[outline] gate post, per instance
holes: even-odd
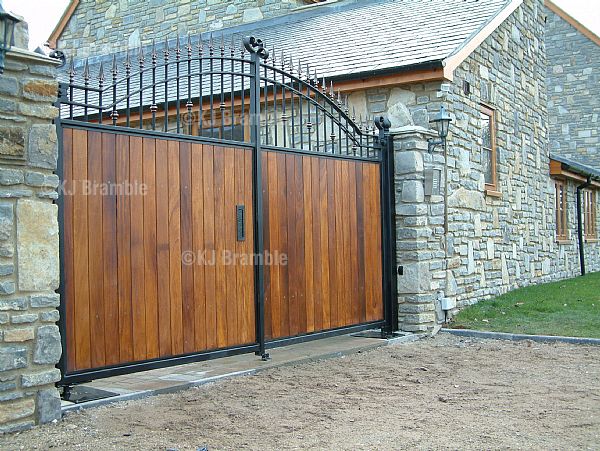
[[[392,137],[390,133],[391,122],[382,116],[375,120],[375,125],[379,131],[379,140],[381,148],[381,191],[382,207],[381,211],[382,233],[382,274],[384,309],[385,325],[382,329],[382,335],[389,336],[398,329],[398,321],[396,269],[396,247],[395,228],[393,216],[395,201],[394,172],[394,158]]]
[[[253,163],[252,167],[253,181],[254,239],[254,284],[256,312],[256,332],[259,349],[256,354],[261,356],[262,360],[268,360],[269,356],[265,348],[265,333],[264,308],[265,298],[264,275],[264,233],[262,187],[262,182],[261,178],[262,170],[260,131],[260,60],[269,57],[262,41],[253,37],[244,37],[243,42],[246,49],[250,52],[252,68],[252,79],[250,93],[250,118],[251,140],[253,144]]]

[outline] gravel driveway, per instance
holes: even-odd
[[[0,449],[88,449],[97,451],[108,449],[194,449],[206,445],[210,449],[483,449],[600,449],[600,347],[468,339],[441,334],[412,344],[395,345],[336,359],[266,370],[255,375],[227,380],[178,393],[106,406],[69,415],[63,421],[14,435],[0,437]]]

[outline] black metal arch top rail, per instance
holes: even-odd
[[[348,97],[335,90],[333,83],[320,76],[306,64],[280,53],[268,52],[260,39],[246,37],[237,46],[233,37],[228,46],[223,39],[218,44],[211,35],[207,43],[200,38],[194,45],[189,35],[184,45],[178,38],[174,49],[169,48],[168,40],[160,52],[154,42],[148,57],[141,48],[134,56],[128,50],[121,62],[114,56],[109,70],[102,64],[93,70],[86,60],[82,73],[76,73],[72,59],[68,71],[68,82],[59,83],[58,105],[61,118],[113,126],[134,128],[260,145],[266,148],[297,150],[373,160],[381,160],[381,146],[376,127],[367,117],[356,117],[348,102]]]

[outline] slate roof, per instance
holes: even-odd
[[[440,66],[443,59],[451,54],[492,19],[508,4],[509,0],[345,0],[334,3],[315,6],[279,17],[216,31],[215,38],[218,42],[223,34],[227,43],[234,34],[238,39],[249,34],[263,40],[269,50],[274,46],[278,55],[280,51],[315,68],[320,75],[329,78],[351,78],[379,72],[392,72],[420,65]],[[89,58],[92,73],[102,60],[107,64],[112,60],[112,55],[102,55]],[[117,54],[118,61],[123,62],[124,52]],[[209,33],[202,33],[202,40],[208,40]],[[169,42],[172,49],[175,45],[176,37]],[[151,50],[149,44],[144,50],[147,56]],[[162,50],[164,43],[157,43],[158,51]],[[195,44],[200,37],[192,35],[192,40]],[[76,61],[76,67],[81,67],[84,61]]]

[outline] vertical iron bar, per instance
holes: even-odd
[[[116,56],[113,56],[112,80],[113,100],[112,111],[111,115],[113,126],[116,126],[117,121],[118,117],[117,106],[117,80],[118,72],[116,60]]]
[[[214,137],[214,102],[213,98],[214,92],[214,76],[213,72],[214,68],[214,43],[212,33],[211,34],[209,44],[210,78],[210,86],[209,90],[210,96],[210,125],[209,129],[211,130],[211,137]]]
[[[157,57],[155,45],[155,41],[153,39],[152,48],[152,104],[150,108],[152,115],[152,130],[155,130],[156,126],[156,113],[157,109],[156,100],[156,73]]]
[[[143,80],[144,58],[143,49],[140,44],[139,57],[139,71],[140,69],[139,78],[139,90],[140,88],[139,97],[139,128],[143,130]]]
[[[241,112],[240,119],[244,136],[244,142],[245,140],[245,128],[246,124],[245,115],[245,76],[243,75],[239,78],[241,78],[241,86],[240,90],[241,94]],[[242,60],[240,64],[241,69],[240,73],[245,74],[245,65],[244,58],[245,56],[244,47],[242,44],[240,52],[240,59]]]
[[[290,147],[295,148],[295,115],[294,108],[295,110],[294,99],[294,91],[293,91],[295,84],[292,78],[294,74],[293,69],[294,71],[293,64],[293,60],[290,56],[290,71],[291,76],[290,77],[290,92],[291,114],[291,124]]]
[[[177,36],[177,42],[175,51],[176,53],[176,95],[175,99],[176,105],[176,133],[179,134],[181,129],[180,106],[180,61],[181,53],[180,42],[180,38],[181,37]]]
[[[327,153],[327,144],[328,140],[327,131],[327,105],[325,100],[324,100],[323,105],[323,114],[324,134],[323,138],[324,144],[324,152]],[[326,82],[325,78],[323,78],[322,85],[321,90],[322,88],[323,98],[325,99],[327,96],[327,89]]]
[[[220,72],[221,70],[220,79],[220,113],[221,117],[220,134],[219,138],[224,140],[225,136],[224,130],[225,120],[224,116],[225,110],[225,104],[224,69],[224,59],[225,55],[224,38],[221,34],[220,59]]]
[[[300,149],[304,150],[303,139],[303,103],[302,92],[303,78],[300,59],[298,65],[298,77],[300,81],[298,83],[298,90],[300,94],[299,97],[299,120],[300,142]]]
[[[199,126],[198,135],[203,137],[203,47],[202,36],[199,36],[198,50],[199,68],[199,105],[198,109],[199,113],[199,119],[198,117]]]
[[[251,138],[254,145],[253,152],[253,185],[254,223],[254,233],[255,255],[263,256],[263,218],[261,166],[260,119],[260,60],[257,52],[251,52],[251,59],[252,72],[250,98]],[[259,260],[254,267],[255,287],[255,298],[257,310],[257,339],[259,346],[259,352],[263,359],[269,357],[265,350],[264,303],[265,299],[264,276],[264,268],[262,259]]]
[[[99,110],[98,114],[99,120],[99,124],[102,124],[103,118],[103,94],[104,74],[103,63],[100,64],[98,79],[99,97]]]
[[[230,75],[230,103],[231,101],[230,110],[231,140],[234,140],[235,112],[234,105],[234,80],[235,64],[234,60],[235,56],[234,45],[234,39],[233,34],[231,39],[230,54],[230,69],[231,74]]]
[[[167,132],[168,130],[168,76],[169,56],[169,52],[168,41],[165,37],[164,61],[164,66],[165,64],[164,71],[164,131]]]
[[[129,50],[127,49],[125,64],[126,74],[126,126],[130,128],[130,93],[131,71],[131,64],[129,54]]]
[[[283,52],[282,51],[281,60],[281,71],[282,71],[281,75],[282,103],[282,125],[283,143],[283,147],[287,147],[287,122],[288,118],[286,114],[286,95],[285,90],[286,92],[285,85],[285,61]]]
[[[75,74],[73,58],[71,56],[71,60],[70,65],[68,72],[69,78],[69,119],[73,119],[73,97],[74,89],[73,87]]]
[[[272,64],[273,66],[272,72],[273,74],[273,118],[274,140],[273,145],[276,146],[278,145],[278,128],[277,105],[277,87],[275,82],[276,78],[276,70],[275,72],[276,62],[275,52],[273,48]]]
[[[84,83],[84,121],[88,123],[88,111],[89,91],[89,80],[90,78],[88,61],[86,58],[83,75]]]
[[[188,33],[188,39],[186,48],[187,50],[187,86],[188,96],[186,105],[187,109],[187,115],[186,119],[187,123],[188,134],[192,136],[192,126],[193,122],[192,117],[192,110],[193,104],[191,100],[191,71],[192,49],[191,39]]]
[[[307,84],[306,88],[307,106],[307,133],[308,147],[309,151],[312,151],[312,138],[311,133],[312,129],[311,116],[311,110],[312,106],[311,101],[311,89],[312,85],[311,83],[309,69],[307,65]]]

